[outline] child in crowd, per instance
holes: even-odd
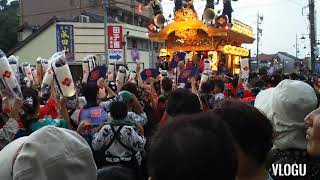
[[[146,140],[144,137],[144,132],[142,126],[138,124],[134,124],[131,122],[126,120],[128,113],[128,109],[127,105],[123,102],[119,101],[113,101],[110,106],[110,115],[112,120],[109,124],[103,125],[99,131],[95,135],[92,142],[93,149],[97,151],[103,149],[105,152],[104,162],[105,160],[105,166],[113,166],[119,164],[139,171],[139,166],[141,165],[142,157],[142,153]],[[137,128],[137,131],[134,129]]]

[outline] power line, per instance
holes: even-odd
[[[100,7],[103,8],[103,5],[96,5],[92,6],[88,6],[80,7],[71,8],[60,10],[51,11],[47,12],[44,12],[32,14],[28,14],[22,15],[25,17],[35,16],[48,14],[52,14],[57,13],[70,11],[75,10],[79,10],[92,8],[96,8]],[[126,5],[127,6],[131,7],[131,8],[135,6],[136,5],[134,5],[127,3],[115,1],[111,2],[110,1],[109,5],[118,4]]]
[[[25,14],[24,16],[26,17],[42,15],[47,14],[51,14],[56,13],[69,11],[74,10],[85,9],[89,8],[104,7],[101,5],[94,5],[96,6],[92,6],[78,7],[72,8],[60,10],[45,12],[38,13],[32,14]],[[115,2],[110,2],[109,5],[116,4],[120,4],[125,5],[130,7],[135,6],[136,6],[136,4],[132,5],[132,4],[122,2],[114,1]],[[236,8],[238,9],[242,9],[253,8],[257,8],[254,6],[240,6]],[[271,4],[264,4],[263,7],[269,6],[267,7],[273,6],[277,6],[277,4],[273,3],[269,3]],[[174,2],[167,2],[165,3],[160,3],[163,5],[174,5]],[[293,3],[297,5],[302,5],[289,0],[286,1]],[[205,2],[201,1],[196,1],[196,3],[204,2],[203,3]],[[282,0],[281,2],[283,2]]]
[[[301,4],[293,0],[286,0],[290,3],[291,3],[295,4],[299,6],[304,6],[304,4]]]

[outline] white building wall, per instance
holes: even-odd
[[[63,24],[74,24],[75,56],[75,61],[81,61],[85,56],[93,54],[100,54],[104,58],[104,25],[101,23],[60,23]],[[119,26],[119,25],[123,27],[123,41],[126,42],[127,37],[131,37],[144,39],[148,39],[147,33],[147,29],[127,24],[107,24],[110,25]],[[150,63],[150,57],[151,51],[139,51],[140,58],[139,62],[143,63],[145,68],[148,68]],[[131,53],[131,49],[127,49],[127,42],[124,48],[125,58],[124,62],[117,62],[120,63],[132,63]]]
[[[20,57],[20,63],[25,62],[29,63],[30,64],[35,64],[36,62],[37,57],[41,57],[47,59],[51,57],[53,53],[57,51],[56,42],[56,37],[55,39],[56,33],[56,29],[53,25],[49,27],[36,37],[22,47],[17,51],[13,54]]]
[[[53,24],[36,37],[14,53],[23,59],[31,64],[36,64],[36,57],[50,58],[57,49],[56,36],[56,24],[70,24],[74,26],[74,40],[75,62],[81,62],[84,57],[88,55],[94,55],[98,54],[103,55],[100,57],[104,57],[104,27],[103,23],[87,23],[65,22],[57,22],[59,23]],[[127,38],[136,38],[148,40],[147,29],[127,24],[107,24],[120,26],[119,25],[123,27],[123,41],[126,41]],[[150,67],[151,61],[151,48],[143,50],[139,50],[140,61],[139,62],[144,64],[144,68]],[[125,55],[125,63],[132,63],[131,53],[131,49],[127,47],[127,42],[124,49]],[[154,52],[154,59],[156,59],[157,52]]]

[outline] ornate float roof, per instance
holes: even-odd
[[[175,21],[170,23],[166,25],[161,29],[158,30],[158,32],[154,31],[149,33],[149,39],[157,41],[166,41],[168,49],[175,51],[191,51],[195,50],[202,51],[216,49],[220,46],[229,45],[237,46],[241,46],[241,44],[252,44],[254,41],[253,35],[253,31],[251,27],[240,22],[236,20],[233,22],[232,26],[218,27],[214,24],[206,25],[202,20],[198,20],[196,13],[189,9],[184,9],[175,13]]]

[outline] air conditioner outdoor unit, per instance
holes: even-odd
[[[81,15],[79,17],[79,22],[84,23],[89,23],[90,21],[90,20],[89,16]]]

